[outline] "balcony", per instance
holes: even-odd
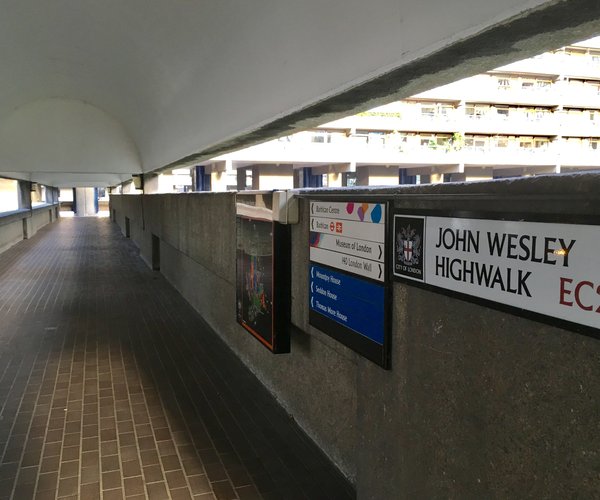
[[[469,115],[465,115],[460,125],[460,129],[468,133],[476,134],[499,135],[542,135],[551,136],[558,135],[560,128],[560,121],[553,113],[517,112],[510,110],[508,115],[504,115],[494,112],[489,112],[485,114]]]
[[[588,167],[593,167],[595,168],[600,167],[600,149],[583,148],[566,148],[561,151],[559,162],[562,165],[566,167],[577,167],[581,168]]]
[[[600,109],[600,88],[589,86],[578,86],[564,84],[559,85],[561,94],[561,101],[565,107]]]
[[[488,145],[483,147],[466,147],[461,150],[461,157],[463,164],[487,166],[539,166],[554,165],[558,163],[558,149],[554,146],[538,148],[500,147]]]
[[[600,137],[600,119],[590,119],[589,116],[573,116],[564,114],[560,118],[560,132],[562,136],[583,137]]]

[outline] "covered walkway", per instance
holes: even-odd
[[[165,499],[203,498],[353,498],[353,489],[171,285],[159,273],[153,272],[140,260],[136,247],[107,219],[64,219],[41,230],[32,240],[23,241],[0,256],[0,498]]]

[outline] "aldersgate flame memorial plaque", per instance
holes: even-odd
[[[238,323],[273,353],[286,353],[290,351],[290,258],[290,232],[288,226],[272,221],[272,193],[245,193],[237,195],[236,210],[236,313]]]

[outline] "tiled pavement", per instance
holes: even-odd
[[[86,499],[207,499],[216,498],[333,499],[354,497],[352,489],[259,384],[161,275],[146,268],[132,245],[107,218],[64,219],[0,255],[0,498],[29,499],[79,498]]]

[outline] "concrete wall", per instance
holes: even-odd
[[[24,238],[23,221],[22,214],[20,213],[11,216],[7,216],[0,218],[0,254]]]
[[[151,234],[161,237],[161,270],[351,480],[355,482],[359,498],[428,498],[593,497],[599,489],[600,441],[597,413],[600,396],[600,341],[562,329],[400,283],[393,284],[392,369],[386,372],[308,325],[308,203],[301,199],[301,221],[292,228],[292,320],[294,327],[290,354],[273,356],[235,323],[235,249],[234,194],[195,194],[110,197],[120,228],[129,217],[132,236],[146,261],[151,262]],[[481,183],[407,187],[377,191],[392,197],[397,208],[499,212],[600,215],[600,175],[589,174]],[[365,191],[353,189],[348,196]]]
[[[46,206],[37,208],[32,211],[31,216],[28,220],[30,224],[28,235],[29,239],[38,232],[42,228],[48,224],[55,221],[57,217],[56,214],[56,205]]]
[[[58,205],[49,205],[36,208],[32,210],[24,209],[0,215],[0,254],[15,244],[21,241],[32,237],[43,227],[49,223],[57,220]]]

